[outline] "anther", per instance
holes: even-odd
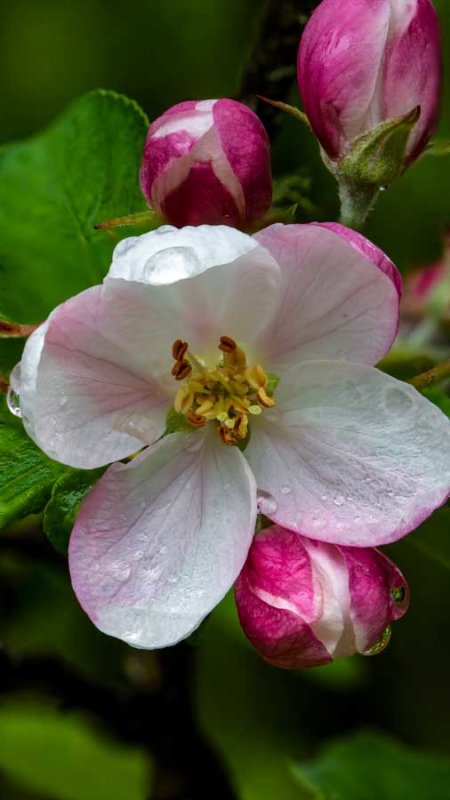
[[[197,428],[205,426],[206,421],[205,417],[201,416],[191,409],[187,414],[187,419],[190,425]]]
[[[267,408],[272,408],[275,404],[275,400],[268,395],[267,394],[264,388],[261,387],[257,393],[257,398],[260,404]]]
[[[173,342],[172,348],[172,354],[173,358],[177,361],[182,361],[188,349],[188,343],[178,339]]]
[[[225,336],[221,336],[220,341],[218,347],[221,351],[227,354],[232,352],[237,349],[237,345],[235,341],[231,337]]]
[[[172,368],[171,373],[177,381],[182,380],[188,376],[191,372],[192,368],[190,364],[187,360],[181,360],[183,361],[178,361],[174,364]]]
[[[233,432],[222,426],[217,427],[217,433],[224,444],[231,446],[236,444],[236,438]]]

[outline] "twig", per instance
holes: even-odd
[[[248,103],[260,115],[272,139],[278,132],[283,113],[257,98],[258,94],[273,100],[284,101],[288,99],[295,81],[297,52],[300,38],[310,14],[321,0],[268,0],[266,6],[256,42],[248,64],[242,76],[238,99]]]
[[[450,377],[450,360],[437,365],[429,370],[409,380],[409,383],[419,390],[426,388],[434,384],[442,381]]]

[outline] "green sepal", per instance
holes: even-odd
[[[166,436],[166,435],[178,432],[189,433],[193,433],[196,429],[191,425],[190,425],[185,414],[178,412],[172,407],[167,413],[166,424],[166,429],[163,435]]]
[[[267,383],[265,389],[268,395],[272,397],[276,389],[279,382],[280,378],[272,373],[267,373]]]
[[[353,142],[349,153],[339,161],[338,170],[338,179],[348,184],[367,185],[382,187],[390,185],[404,171],[405,153],[407,144],[411,133],[419,119],[421,110],[419,105],[406,114],[398,118],[381,123],[373,129],[359,137]]]

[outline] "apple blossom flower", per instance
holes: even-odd
[[[301,40],[298,56],[298,79],[305,111],[322,147],[332,161],[337,161],[347,154],[357,138],[371,131],[383,122],[400,118],[420,107],[420,115],[409,136],[404,154],[404,165],[409,164],[422,153],[436,126],[439,108],[441,80],[441,48],[437,16],[430,0],[323,0],[311,16]]]
[[[148,202],[163,219],[176,226],[206,224],[226,224],[232,226],[245,226],[261,218],[269,208],[271,200],[270,144],[263,124],[251,109],[239,102],[227,99],[200,101],[186,101],[173,106],[152,123],[146,139],[140,173],[141,189]]]
[[[240,621],[246,635],[264,659],[273,665],[289,669],[319,666],[356,653],[371,655],[384,649],[390,639],[391,623],[405,614],[409,604],[409,590],[403,575],[389,558],[376,549],[339,546],[314,540],[275,525],[260,532],[254,538],[244,567],[235,585],[235,595]]]
[[[106,280],[61,304],[27,341],[22,360],[12,376],[12,388],[18,393],[23,422],[30,436],[50,457],[73,467],[90,468],[115,462],[86,496],[70,539],[69,562],[73,587],[82,606],[99,629],[142,648],[164,647],[189,635],[229,590],[244,565],[254,533],[258,510],[280,525],[314,539],[346,546],[373,546],[401,538],[448,498],[450,487],[450,423],[443,413],[411,387],[373,368],[389,349],[397,331],[400,279],[394,265],[378,248],[342,226],[276,224],[251,237],[227,226],[167,227],[118,243]]]

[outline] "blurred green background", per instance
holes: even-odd
[[[448,800],[450,796],[449,722],[450,626],[449,604],[450,512],[441,509],[421,530],[387,550],[405,573],[413,590],[408,616],[395,627],[392,643],[384,654],[374,659],[357,658],[313,671],[290,675],[265,665],[243,640],[230,597],[216,610],[196,638],[177,655],[140,653],[98,633],[83,615],[71,593],[65,563],[35,536],[41,521],[32,519],[0,535],[0,637],[10,661],[0,662],[0,797],[6,800],[143,800],[163,798],[232,797],[254,800]],[[0,142],[29,137],[52,121],[75,98],[96,87],[112,88],[137,100],[151,119],[181,99],[237,95],[242,72],[255,43],[265,5],[258,0],[134,0],[115,4],[104,0],[20,0],[0,4]],[[365,232],[404,269],[438,258],[443,227],[450,222],[450,158],[425,157],[381,197]],[[301,172],[310,183],[310,199],[322,219],[337,217],[335,185],[321,164],[313,137],[287,117],[274,144],[275,177]],[[450,8],[447,0],[435,0],[442,22],[447,73],[450,77]],[[439,137],[450,138],[450,83],[447,79]],[[11,658],[17,660],[17,682]],[[27,547],[16,544],[23,535]],[[26,211],[21,223],[26,231]]]

